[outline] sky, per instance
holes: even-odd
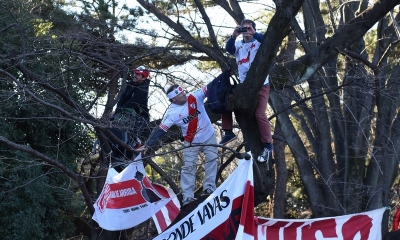
[[[206,11],[214,26],[214,30],[217,35],[229,35],[233,30],[236,24],[228,14],[223,14],[226,12],[220,7],[215,7],[213,8],[207,8]],[[192,77],[193,80],[199,80],[205,82],[209,82],[219,75],[219,71],[211,72],[200,72],[193,65],[194,61],[177,68],[171,67],[173,74],[182,78]],[[169,104],[165,96],[164,92],[157,88],[151,88],[150,91],[149,103],[151,106],[150,115],[155,119],[161,118]],[[270,0],[265,1],[258,1],[242,3],[241,6],[245,14],[246,18],[251,18],[265,14],[265,12],[274,10],[274,3]],[[145,40],[151,40],[150,37],[127,31],[123,31],[120,36],[121,38],[125,37],[125,39],[132,40],[139,36]],[[147,16],[137,28],[144,28],[150,26],[157,29],[158,26],[160,31],[162,31],[159,23],[149,23],[150,18]],[[130,8],[140,6],[137,1],[127,0],[119,0],[119,6],[121,6],[125,3]],[[163,84],[167,84],[165,79],[162,75],[150,74],[154,77],[150,80]],[[263,23],[257,23],[257,29],[260,33],[266,31],[267,25]],[[98,116],[102,114],[102,108],[100,103],[97,113],[93,113]],[[71,11],[80,11],[80,7],[78,6],[74,8],[70,8]],[[200,20],[200,13],[195,14],[190,15]],[[159,43],[163,46],[163,41]],[[188,89],[189,91],[195,89]]]

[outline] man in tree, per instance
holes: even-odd
[[[239,80],[242,84],[245,79],[252,62],[260,46],[263,36],[261,33],[257,33],[255,24],[252,20],[244,19],[241,25],[236,26],[231,36],[226,43],[226,51],[235,56],[236,56],[236,62],[238,66]],[[264,148],[257,160],[261,162],[268,161],[273,149],[272,142],[272,137],[270,123],[266,115],[266,110],[268,102],[270,89],[269,82],[269,78],[268,75],[258,95],[258,102],[255,114],[261,134],[261,141],[263,142]],[[232,132],[233,124],[232,112],[222,114],[222,128],[225,133],[220,143],[221,144],[226,144],[236,138],[236,135]],[[243,40],[236,41],[236,39],[241,33],[243,37]]]
[[[144,67],[145,66],[141,66],[137,68],[132,70],[134,74],[132,79],[128,82],[126,88],[117,104],[116,113],[127,111],[132,113],[133,111],[147,121],[149,120],[148,97],[149,86],[150,80],[148,79],[149,75],[149,70]]]
[[[129,76],[131,78],[127,85],[118,102],[115,112],[111,118],[113,126],[111,130],[115,136],[116,136],[124,142],[134,148],[140,147],[142,140],[142,135],[144,131],[149,125],[148,93],[150,80],[148,79],[149,75],[149,70],[142,66],[131,70]],[[133,159],[137,156],[111,140],[109,140],[113,153],[113,158],[116,164],[115,169],[120,172],[126,166],[125,159]]]
[[[207,90],[206,86],[193,92],[186,94],[183,88],[177,84],[170,86],[167,92],[167,96],[172,103],[169,107],[162,121],[158,127],[154,128],[150,136],[145,145],[138,150],[145,152],[150,148],[156,146],[169,129],[174,125],[180,126],[184,140],[184,147],[183,151],[184,159],[184,166],[181,172],[181,185],[183,198],[182,205],[185,205],[195,200],[194,196],[195,184],[195,176],[196,164],[200,151],[204,154],[206,159],[205,166],[205,177],[203,185],[203,190],[204,194],[211,194],[216,188],[215,182],[216,178],[218,153],[216,137],[210,120],[205,110],[204,101],[207,96]]]
[[[142,66],[140,67],[133,69],[133,76],[131,80],[127,83],[126,87],[119,100],[113,118],[117,122],[121,125],[129,125],[129,129],[136,138],[140,137],[144,129],[148,126],[149,120],[148,98],[149,86],[150,80],[148,79],[149,75],[149,70]],[[140,139],[134,139],[137,141]]]

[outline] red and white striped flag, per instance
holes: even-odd
[[[152,217],[156,227],[159,234],[163,232],[176,218],[180,212],[180,203],[175,193],[169,188],[164,187],[166,186],[159,185],[154,184],[155,188],[156,186],[161,187],[167,189],[169,195],[171,200],[154,215]]]

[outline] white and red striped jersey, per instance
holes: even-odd
[[[257,39],[253,38],[250,42],[238,41],[235,42],[236,53],[235,51],[237,66],[238,64],[239,79],[242,84],[245,79],[247,74],[258,50],[261,44]],[[269,78],[268,75],[265,81],[264,84],[265,85],[269,83]]]
[[[160,125],[160,129],[161,127],[166,133],[171,126],[176,125],[181,129],[184,139],[189,142],[196,143],[203,143],[210,137],[214,134],[214,129],[208,116],[205,109],[204,101],[207,96],[207,90],[206,86],[204,86],[197,90],[186,95],[188,99],[184,105],[179,105],[172,103],[168,109]]]

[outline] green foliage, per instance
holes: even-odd
[[[79,2],[82,7],[83,15],[92,17],[95,19],[100,20],[101,23],[107,23],[103,25],[99,25],[97,20],[97,25],[104,30],[108,31],[113,30],[118,31],[124,29],[134,29],[137,23],[137,16],[143,16],[144,12],[142,8],[138,7],[133,8],[129,8],[126,4],[123,4],[119,1],[114,0],[110,1],[103,1],[105,0],[97,1],[92,1],[80,0],[76,2]]]
[[[72,200],[77,198],[76,186],[60,169],[30,155],[10,148],[2,144],[0,148],[0,217],[0,236],[4,239],[62,239],[69,238],[75,235],[74,216],[82,214],[85,204],[81,199],[78,203]],[[73,122],[50,107],[40,104],[14,83],[12,78],[0,74],[0,135],[22,146],[29,147],[72,170],[77,169],[77,159],[81,158],[90,151],[92,140],[89,136],[87,128],[78,122]],[[31,53],[24,56],[24,63],[44,78],[50,77],[58,74],[59,69],[54,67],[58,63],[66,61],[68,57],[62,58],[54,57],[50,50],[46,50],[50,44],[58,45],[49,36],[55,31],[62,32],[62,28],[72,24],[64,22],[66,14],[55,14],[61,12],[53,6],[50,1],[41,2],[41,7],[22,3],[9,1],[7,6],[2,6],[0,13],[0,29],[5,30],[0,36],[0,54],[8,54],[13,51],[18,54]],[[55,93],[47,90],[41,85],[26,78],[19,72],[12,69],[9,73],[32,89],[36,97],[50,104],[64,107],[70,111]],[[76,85],[83,79],[76,78],[76,82],[70,81],[70,96],[74,98],[76,102],[86,104],[86,96],[77,92],[80,87]],[[50,83],[66,86],[62,79],[57,78]],[[0,68],[5,69],[10,67],[4,63],[0,63]],[[10,9],[19,9],[19,11],[6,11]]]
[[[179,151],[177,152],[166,155],[160,156],[161,157],[156,157],[154,161],[161,167],[166,174],[172,178],[175,183],[179,183],[180,177],[180,171],[183,165],[183,159],[182,152]],[[157,182],[162,184],[166,184],[162,180],[160,176],[153,171],[148,171],[150,170],[146,168],[146,173],[147,171],[148,176],[152,178],[152,181]],[[173,144],[160,148],[159,152],[167,151],[167,152],[171,151],[173,152],[176,148],[180,147]]]
[[[50,30],[53,26],[53,23],[42,19],[35,19],[32,24],[33,24],[35,32],[35,36],[38,37],[45,36],[49,34]]]
[[[0,162],[1,168],[1,177],[4,181],[0,184],[0,188],[3,194],[0,195],[0,225],[0,234],[3,239],[61,239],[72,235],[74,230],[70,215],[65,215],[63,209],[69,209],[69,201],[72,193],[62,186],[61,182],[67,182],[67,179],[58,171],[52,168],[45,167],[37,162],[28,160],[30,157],[19,153],[18,158],[27,160],[23,162],[13,159],[8,159]]]
[[[71,180],[56,167],[45,164],[41,159],[33,159],[31,155],[26,154],[1,146],[0,152],[3,159],[0,163],[0,179],[1,177],[0,189],[2,193],[0,197],[0,235],[5,239],[60,239],[73,235],[74,228],[71,213],[71,200],[74,196],[74,190],[71,185]],[[87,134],[81,134],[87,131],[83,126],[62,119],[51,110],[31,102],[23,96],[19,96],[12,92],[12,85],[0,82],[4,89],[8,88],[10,95],[8,105],[1,105],[0,115],[4,117],[0,121],[0,135],[18,143],[32,148],[72,169],[76,168],[76,160],[83,153],[87,152],[91,145],[91,140]],[[81,209],[85,204],[81,202]]]

